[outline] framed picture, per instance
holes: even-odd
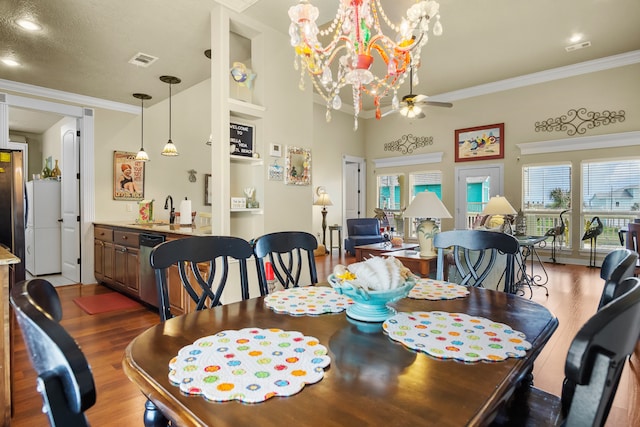
[[[205,178],[204,203],[205,206],[211,206],[212,204],[212,175],[210,174],[205,174]]]
[[[238,123],[230,122],[230,153],[233,155],[252,157],[254,153],[254,126],[242,123]]]
[[[287,147],[286,161],[285,184],[294,185],[310,185],[311,179],[311,149],[292,147]]]
[[[142,200],[144,197],[144,162],[135,160],[136,153],[132,152],[114,151],[114,160],[113,158],[114,169],[113,196],[114,200]]]
[[[455,162],[496,159],[504,158],[504,123],[488,125],[455,130]]]

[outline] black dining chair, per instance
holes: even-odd
[[[611,252],[604,258],[601,269],[600,276],[605,282],[598,308],[599,309],[626,291],[619,285],[625,278],[633,276],[634,269],[638,259],[638,253],[627,249],[619,249]]]
[[[84,412],[96,403],[96,390],[91,369],[84,355],[76,342],[60,324],[62,317],[62,310],[59,297],[54,287],[48,281],[41,279],[32,279],[17,283],[11,288],[10,298],[31,362],[38,375],[37,388],[43,399],[43,412],[46,413],[51,426],[89,426]]]
[[[640,253],[640,223],[636,222],[629,222],[626,239],[626,248],[635,252]],[[640,275],[640,260],[638,260],[635,265],[633,275],[637,277]]]
[[[302,285],[312,285],[318,283],[314,252],[318,245],[315,237],[311,233],[295,231],[286,231],[267,234],[259,237],[254,241],[253,248],[257,263],[261,294],[265,295],[269,293],[269,286],[264,263],[269,262],[272,267],[275,279],[285,289]],[[304,268],[309,270],[309,282],[300,279]]]
[[[560,398],[535,387],[517,392],[508,406],[499,412],[492,426],[601,426],[605,424],[626,362],[633,351],[640,335],[640,279],[632,277],[622,281],[621,285],[627,291],[605,305],[586,322],[574,338],[569,349],[565,364],[565,378]]]
[[[161,322],[172,318],[170,295],[170,282],[179,280],[189,296],[196,304],[195,309],[200,310],[221,305],[221,297],[227,283],[230,269],[230,259],[237,259],[239,270],[239,284],[242,300],[249,299],[249,288],[247,260],[253,256],[253,250],[249,242],[241,238],[229,236],[195,236],[164,242],[158,245],[151,251],[150,260],[151,266],[155,271]]]
[[[519,251],[519,244],[516,238],[508,234],[484,230],[453,230],[441,232],[435,235],[433,244],[437,251],[437,280],[444,280],[445,260],[445,252],[446,248],[452,248],[449,258],[454,265],[460,277],[459,284],[464,286],[483,287],[485,280],[491,272],[495,265],[499,255],[505,255],[506,263],[503,275],[504,279],[504,292],[515,293],[515,258]]]

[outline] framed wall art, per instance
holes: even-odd
[[[230,153],[233,155],[252,157],[254,153],[254,126],[242,123],[238,123],[230,122]]]
[[[211,206],[212,204],[212,174],[205,174],[205,178],[204,203],[205,206]]]
[[[286,161],[285,184],[294,185],[310,185],[311,181],[311,150],[309,149],[296,147],[287,147],[286,156]]]
[[[455,162],[496,159],[504,158],[504,123],[495,124],[455,130]]]
[[[142,200],[144,197],[144,162],[135,160],[136,153],[132,152],[114,151],[114,171],[113,196],[114,200]]]

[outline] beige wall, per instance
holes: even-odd
[[[579,150],[567,152],[522,156],[516,144],[522,143],[572,138],[565,132],[535,132],[535,122],[567,114],[570,109],[585,107],[588,111],[625,110],[626,121],[588,130],[583,136],[605,135],[640,130],[640,81],[640,65],[636,64],[619,68],[573,77],[454,102],[454,108],[427,107],[426,118],[419,120],[408,120],[397,114],[386,117],[380,121],[368,120],[365,127],[366,155],[368,162],[368,198],[367,211],[371,212],[375,204],[376,175],[391,172],[409,173],[414,171],[439,170],[443,173],[443,200],[449,211],[454,212],[455,167],[499,163],[504,165],[505,180],[504,184],[505,196],[518,209],[522,196],[521,169],[523,165],[568,160],[572,161],[574,170],[578,170],[581,160],[625,157],[631,155],[640,156],[640,147],[613,148],[596,150]],[[454,129],[485,125],[494,123],[505,123],[505,159],[500,160],[454,163]],[[418,149],[413,154],[444,152],[442,163],[396,168],[386,168],[376,170],[371,160],[377,158],[394,157],[393,153],[383,151],[384,143],[390,142],[406,134],[421,136],[434,136],[434,145]],[[579,237],[574,231],[574,257],[578,257]],[[580,206],[579,191],[574,190],[572,206]],[[572,224],[580,224],[578,208],[572,212]],[[453,229],[454,220],[444,220],[443,229]],[[574,173],[573,189],[579,184]]]

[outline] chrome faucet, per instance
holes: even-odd
[[[170,212],[169,221],[170,225],[175,223],[175,216],[176,218],[173,202],[172,196],[168,195],[165,200],[164,210],[165,208],[165,210],[169,209],[169,205],[170,207]],[[169,201],[170,202],[170,206],[169,203]]]

